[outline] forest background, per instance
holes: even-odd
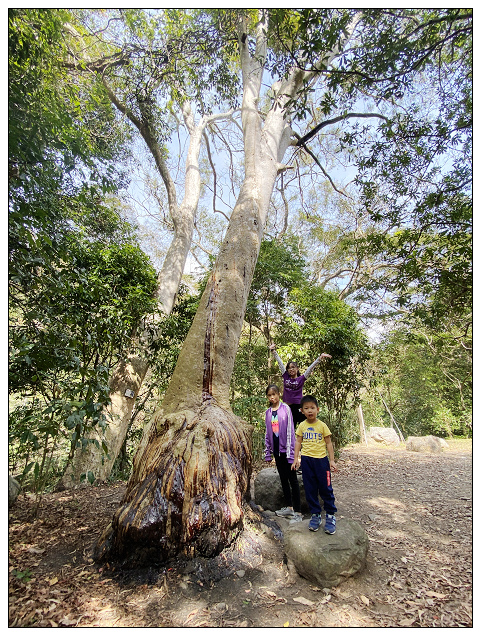
[[[127,479],[144,429],[162,401],[223,241],[249,159],[241,123],[238,48],[250,41],[252,59],[256,59],[254,33],[262,21],[252,9],[241,15],[235,10],[64,10],[10,9],[9,20],[9,470],[25,489],[37,493],[96,479]],[[361,405],[366,426],[397,426],[404,435],[472,436],[472,251],[471,247],[472,13],[463,9],[369,11],[360,17],[354,11],[269,10],[267,54],[262,58],[266,71],[256,106],[262,122],[268,121],[280,82],[294,62],[304,68],[351,30],[350,46],[326,63],[317,61],[322,87],[306,80],[287,108],[293,137],[283,163],[279,164],[249,294],[229,390],[231,409],[254,427],[254,459],[262,459],[266,385],[281,378],[268,347],[273,340],[283,361],[295,359],[302,371],[324,351],[333,356],[309,377],[304,390],[317,396],[337,448],[361,438],[355,407]],[[98,472],[82,459],[86,452],[97,459]],[[125,423],[121,436],[111,428],[118,420]],[[235,35],[240,19],[247,25],[245,34]]]

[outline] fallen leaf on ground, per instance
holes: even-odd
[[[63,617],[60,621],[61,624],[65,626],[71,626],[76,624],[76,621],[71,619],[67,617]]]
[[[40,549],[32,547],[30,547],[29,549],[28,547],[28,552],[34,554],[43,554],[45,551],[45,549]]]
[[[299,597],[292,599],[296,602],[300,603],[304,605],[308,605],[309,606],[314,605],[314,602],[307,599],[303,597]]]
[[[197,613],[198,611],[198,609],[194,609],[196,610],[191,611],[187,617],[184,623],[185,624],[189,622]]]
[[[410,626],[418,619],[412,618],[407,618],[402,620],[401,620],[399,624],[401,626]]]
[[[430,591],[426,592],[426,595],[431,597],[441,599],[443,599],[447,596],[444,594],[438,593],[433,591]]]

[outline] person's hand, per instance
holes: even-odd
[[[332,357],[331,355],[326,353],[322,353],[320,357],[318,358],[323,359],[327,358],[331,359]]]
[[[335,462],[330,462],[330,466],[331,472],[333,472],[337,470],[337,466]]]
[[[291,465],[291,470],[297,470],[297,469],[300,465],[300,459],[297,459],[296,461],[295,459]]]
[[[273,343],[269,345],[269,349],[272,351],[276,349],[276,345]]]

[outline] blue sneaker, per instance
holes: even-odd
[[[334,515],[332,515],[326,514],[326,517],[324,529],[327,534],[334,534],[336,531],[336,519]]]
[[[313,514],[311,517],[308,527],[310,531],[317,532],[321,524],[321,515],[319,514]]]

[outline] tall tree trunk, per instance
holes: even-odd
[[[185,102],[182,107],[184,120],[190,136],[185,173],[185,193],[181,206],[177,204],[175,186],[164,160],[163,152],[148,125],[138,120],[128,108],[122,104],[105,80],[104,85],[111,100],[122,113],[127,115],[140,132],[152,154],[167,191],[170,215],[174,226],[174,235],[158,277],[158,312],[168,315],[172,311],[192,240],[194,221],[200,195],[201,181],[199,167],[199,156],[202,139],[206,125],[213,121],[230,116],[231,113],[205,116],[196,125],[189,102]],[[127,434],[134,404],[149,367],[146,357],[139,353],[121,360],[113,371],[109,383],[111,404],[106,410],[108,422],[104,435],[97,432],[91,437],[100,444],[91,443],[85,448],[78,447],[72,461],[66,468],[58,488],[70,488],[80,483],[81,476],[91,472],[97,480],[103,481],[109,478],[113,466]],[[102,450],[102,442],[106,443],[108,450],[108,457]]]
[[[164,560],[181,552],[188,554],[215,555],[231,542],[242,525],[242,499],[248,488],[251,466],[251,427],[231,412],[229,401],[229,387],[248,297],[273,187],[291,136],[286,105],[297,93],[307,76],[297,67],[277,87],[277,98],[266,118],[263,126],[257,109],[266,49],[266,23],[258,23],[255,55],[250,55],[246,39],[247,25],[240,23],[239,44],[244,86],[242,116],[245,156],[245,177],[213,272],[204,293],[162,404],[147,427],[134,460],[133,470],[123,501],[96,545],[95,556],[98,560],[121,560],[126,566]]]
[[[259,28],[257,54],[251,59],[246,45],[241,44],[243,57],[244,91],[242,116],[245,148],[245,178],[211,277],[184,345],[162,404],[146,430],[134,461],[133,471],[122,504],[96,546],[97,559],[118,558],[137,564],[156,558],[162,560],[181,551],[209,556],[218,553],[232,540],[242,523],[242,498],[248,488],[251,466],[251,427],[231,412],[229,401],[229,386],[244,317],[248,295],[257,259],[270,198],[282,157],[290,141],[290,134],[281,108],[267,117],[263,134],[256,104],[260,91],[263,58],[265,54],[265,33]],[[302,72],[288,83],[292,96],[302,81]]]

